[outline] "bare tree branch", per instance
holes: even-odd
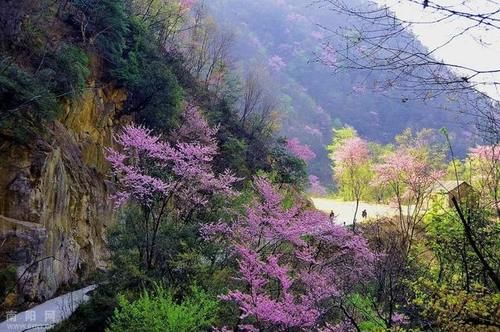
[[[493,0],[480,1],[486,9],[480,10],[478,2],[466,1],[457,2],[456,5],[443,5],[444,1],[409,0],[394,2],[395,5],[402,3],[413,5],[425,16],[415,14],[415,19],[402,18],[397,16],[394,8],[389,5],[379,5],[383,1],[364,3],[356,1],[336,0],[314,0],[313,4],[346,17],[347,26],[331,27],[319,25],[323,30],[330,33],[330,37],[323,42],[321,54],[316,54],[316,60],[328,66],[335,72],[359,70],[368,76],[377,71],[382,79],[373,82],[367,87],[379,93],[392,96],[400,93],[402,102],[411,100],[436,101],[450,101],[443,107],[467,114],[476,119],[475,123],[484,139],[498,143],[500,129],[499,114],[500,93],[494,94],[485,91],[494,91],[500,87],[500,68],[476,68],[475,66],[447,61],[437,58],[437,52],[449,47],[460,38],[474,38],[479,33],[500,34],[500,2]],[[461,26],[445,40],[427,50],[411,32],[416,27],[424,25],[438,29],[446,24],[455,22],[460,19]],[[483,47],[484,43],[479,36],[477,47]]]

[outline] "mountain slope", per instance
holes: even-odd
[[[461,128],[459,115],[442,109],[441,103],[425,103],[417,101],[409,101],[394,91],[384,91],[384,95],[372,88],[385,78],[379,73],[368,74],[352,70],[334,74],[326,65],[316,62],[319,57],[326,61],[337,61],[324,52],[324,45],[333,41],[330,47],[335,47],[336,38],[321,27],[327,27],[332,30],[341,25],[348,25],[347,19],[324,8],[319,8],[304,0],[257,0],[253,1],[235,0],[217,0],[210,3],[212,11],[220,23],[231,27],[236,33],[236,42],[233,55],[237,66],[246,70],[266,70],[273,81],[272,85],[282,102],[283,134],[289,137],[296,137],[312,147],[318,158],[310,163],[310,172],[320,177],[323,182],[327,183],[331,181],[329,162],[325,148],[331,139],[331,128],[346,124],[354,127],[363,137],[382,143],[391,143],[395,135],[407,128],[436,128],[447,127],[454,136],[463,137],[466,132]],[[462,153],[469,143],[462,139],[458,143],[457,150]]]

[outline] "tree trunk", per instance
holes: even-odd
[[[356,200],[356,204],[353,220],[353,232],[355,232],[356,219],[358,210],[359,208],[359,203],[360,199],[358,197]]]

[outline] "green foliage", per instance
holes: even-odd
[[[89,59],[87,55],[82,49],[70,44],[64,44],[46,60],[46,67],[45,71],[52,77],[54,86],[52,90],[59,96],[79,96],[83,91],[86,85],[86,81],[90,74],[89,63]]]
[[[370,182],[374,175],[371,163],[365,163],[367,164],[360,165],[349,170],[346,170],[342,172],[337,174],[336,178],[339,189],[339,194],[342,199],[349,201],[355,201],[357,196],[362,200],[368,200],[371,198],[370,195],[373,192],[369,190]]]
[[[0,269],[0,304],[2,303],[10,291],[15,290],[16,283],[17,279],[16,269],[14,265],[10,265],[2,269]]]
[[[369,198],[370,190],[370,182],[373,177],[372,160],[372,156],[367,142],[360,140],[355,147],[347,143],[349,139],[357,138],[357,132],[351,127],[344,127],[333,130],[334,136],[331,143],[328,147],[333,165],[334,175],[340,196],[346,200],[353,200],[357,201]],[[336,153],[350,146],[348,154],[360,157],[364,161],[353,161],[351,157],[344,159],[335,158]]]
[[[391,144],[386,144],[386,145],[373,142],[368,142],[369,147],[374,163],[378,163],[382,161],[384,157],[394,151],[394,146]]]
[[[115,66],[121,62],[128,30],[128,14],[125,6],[125,2],[120,0],[70,0],[76,9],[82,12],[85,18],[80,25],[85,27],[84,39],[96,44],[100,54],[111,66]]]
[[[180,113],[180,105],[182,98],[182,91],[177,82],[176,78],[171,72],[168,66],[159,62],[151,62],[143,66],[141,73],[141,81],[131,88],[134,97],[128,100],[128,108],[138,112],[139,120],[147,125],[148,127],[161,129],[168,128],[172,128],[176,122],[177,118]]]
[[[419,306],[423,313],[429,320],[437,322],[437,326],[439,330],[450,331],[496,331],[498,328],[498,322],[500,319],[500,311],[499,307],[500,299],[500,292],[493,293],[477,284],[472,285],[470,290],[459,289],[449,284],[436,282],[425,278],[421,278],[413,284],[415,295],[414,303]]]
[[[182,8],[181,2],[177,1],[153,0],[143,1],[145,0],[130,0],[131,6],[131,11],[149,26],[159,43],[164,44],[171,42],[173,38],[181,29],[186,17],[185,12]]]
[[[442,168],[446,153],[446,146],[442,139],[442,136],[434,129],[425,128],[415,132],[411,128],[406,128],[402,133],[395,136],[395,141],[398,146],[406,150],[411,151],[412,155],[417,156],[420,160],[424,160],[431,165]]]
[[[87,79],[90,73],[88,55],[78,47],[68,44],[63,44],[58,50],[50,52],[40,60],[39,68],[33,73],[13,63],[10,58],[0,58],[0,131],[4,135],[9,136],[22,143],[27,141],[35,133],[40,133],[44,123],[51,121],[56,117],[60,109],[59,101],[60,97],[78,96],[83,90]]]
[[[250,145],[249,142],[252,138],[245,135],[245,131],[241,128],[232,104],[229,103],[227,99],[233,99],[229,96],[225,96],[221,101],[214,105],[207,104],[207,116],[210,122],[218,125],[218,132],[217,137],[219,141],[220,155],[216,158],[216,162],[218,170],[230,169],[236,174],[241,177],[249,178],[253,175],[252,170],[247,160],[249,156],[252,152],[250,150],[253,145]],[[231,156],[231,158],[227,158],[224,156]]]
[[[429,249],[433,259],[423,257],[419,263],[425,272],[421,277],[411,283],[414,294],[413,302],[419,309],[421,314],[427,319],[434,322],[441,330],[454,330],[481,331],[494,330],[500,316],[498,309],[499,298],[497,289],[485,272],[485,267],[467,239],[464,225],[455,210],[447,205],[448,196],[433,199],[432,205],[425,217],[425,249]],[[477,207],[462,203],[461,207],[471,231],[471,235],[476,244],[477,248],[488,264],[498,270],[500,247],[498,222],[489,219],[487,211],[477,209]]]
[[[293,185],[299,188],[303,188],[307,182],[307,166],[305,162],[289,153],[285,146],[279,142],[277,146],[272,150],[270,155],[272,168],[271,173],[274,175],[272,180],[274,183],[287,184]]]
[[[363,199],[369,201],[378,202],[376,203],[387,202],[391,198],[392,194],[390,188],[383,186],[374,186],[372,185],[367,188]],[[373,142],[369,142],[368,144],[371,155],[373,165],[379,164],[383,162],[383,158],[395,150],[393,144],[380,144]]]
[[[144,238],[143,234],[144,230],[137,222],[140,218],[141,210],[137,206],[131,205],[123,209],[118,217],[118,223],[108,231],[109,247],[112,253],[112,268],[113,280],[119,290],[126,289],[130,291],[137,291],[142,287],[149,287],[156,281],[153,275],[149,274],[143,267],[139,249]]]
[[[460,179],[470,182],[468,183],[472,183],[471,178],[470,169],[470,165],[466,161],[462,161],[454,159],[449,162],[447,166],[446,173],[446,179],[449,180],[453,180]]]
[[[333,135],[332,142],[331,144],[327,146],[327,150],[331,153],[332,153],[342,146],[342,145],[346,140],[350,138],[357,137],[358,135],[357,131],[352,127],[348,126],[343,126],[345,127],[335,128],[333,130]]]
[[[352,310],[356,313],[357,317],[358,325],[361,331],[381,331],[386,330],[386,325],[385,321],[381,318],[375,310],[373,305],[374,301],[363,295],[356,293],[349,296],[347,300],[347,306],[352,308]]]
[[[425,217],[426,237],[428,247],[432,248],[433,252],[437,259],[437,264],[429,266],[435,279],[457,288],[469,289],[474,282],[489,288],[489,281],[484,274],[484,268],[465,236],[464,227],[455,209],[446,207],[447,194],[443,200],[438,198],[434,199],[431,207]],[[500,261],[500,242],[497,235],[500,231],[500,227],[497,222],[488,219],[484,211],[469,208],[464,205],[462,209],[472,230],[474,240],[480,245],[480,249],[487,261],[494,266]]]
[[[130,331],[142,331],[146,332],[167,331],[177,332],[190,331],[200,331],[209,328],[215,320],[218,303],[206,293],[198,288],[194,287],[191,288],[191,294],[177,304],[171,291],[166,290],[160,286],[156,286],[152,292],[145,291],[138,300],[130,302],[121,294],[118,299],[118,307],[114,312],[107,332]]]
[[[0,130],[4,136],[8,136],[21,143],[25,143],[36,134],[40,134],[45,123],[54,119],[60,108],[58,101],[62,97],[78,96],[83,90],[87,79],[90,74],[88,56],[83,50],[64,38],[64,32],[56,38],[54,29],[47,29],[53,26],[57,18],[57,6],[51,1],[42,0],[34,2],[20,1],[15,14],[20,21],[11,22],[16,29],[7,41],[12,46],[6,50],[11,57],[5,56],[0,58]]]
[[[249,170],[245,166],[246,151],[248,150],[248,147],[244,140],[231,136],[226,139],[226,140],[221,147],[221,153],[226,156],[231,156],[228,161],[229,163],[228,167],[231,169],[239,170],[238,174],[249,174]]]
[[[92,11],[98,26],[113,27],[113,33],[99,35],[100,53],[108,63],[108,74],[110,78],[126,88],[128,93],[126,112],[136,114],[138,121],[153,129],[166,130],[174,126],[179,115],[183,92],[165,57],[160,51],[150,29],[139,19],[127,13],[120,1],[112,0],[106,0],[99,6],[109,6],[113,8],[109,13],[119,13],[111,19],[106,15],[101,15]]]
[[[347,126],[342,127],[333,129],[333,135],[331,144],[326,147],[329,152],[329,158],[333,161],[333,155],[339,148],[343,146],[344,142],[348,139],[353,138],[358,136],[357,131],[353,127]],[[338,190],[338,193],[341,198],[346,200],[350,200],[354,199],[353,195],[352,195],[350,190],[346,187],[341,185],[341,181],[337,180],[335,184]],[[334,169],[333,165],[331,168]]]
[[[33,132],[40,131],[44,122],[52,120],[58,114],[59,106],[55,94],[51,91],[49,83],[41,73],[34,75],[19,67],[15,64],[11,63],[9,58],[2,58],[0,61],[0,132],[4,135],[9,136],[21,142],[25,142]]]
[[[124,1],[116,0],[91,0],[93,8],[94,18],[97,24],[95,32],[98,34],[96,42],[103,57],[112,64],[115,64],[121,60],[121,56],[124,49],[125,40],[128,29],[127,14]]]
[[[180,290],[184,289],[195,283],[209,290],[222,291],[225,281],[216,280],[224,275],[224,268],[215,263],[218,262],[218,248],[206,241],[200,241],[199,230],[202,223],[215,222],[220,219],[230,220],[233,215],[227,215],[227,207],[233,207],[238,208],[246,200],[244,195],[231,200],[214,197],[209,208],[193,211],[188,220],[181,222],[173,216],[166,218],[161,224],[157,239],[158,250],[155,268],[146,270],[138,248],[143,245],[145,228],[137,222],[140,209],[132,206],[126,209],[120,219],[118,224],[109,235],[109,241],[113,254],[113,279],[123,289],[137,289],[141,287],[150,287],[155,281],[164,282]],[[207,260],[214,263],[207,264]]]

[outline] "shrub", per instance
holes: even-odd
[[[347,298],[346,305],[346,310],[352,311],[356,315],[356,319],[359,323],[358,322],[359,328],[363,331],[384,331],[388,329],[385,322],[376,311],[373,306],[374,300],[370,300],[370,298],[356,293],[351,295]]]
[[[174,127],[180,112],[180,106],[182,99],[182,90],[176,78],[160,52],[156,47],[156,43],[150,31],[145,27],[143,22],[131,17],[129,21],[129,31],[122,59],[115,62],[110,73],[111,77],[121,85],[125,86],[129,92],[126,108],[129,113],[136,113],[140,122],[151,128],[162,130]]]
[[[89,59],[86,53],[81,49],[75,46],[67,44],[63,44],[50,61],[49,66],[54,71],[54,90],[58,95],[71,96],[79,96],[85,87],[87,78],[90,74],[89,65]]]
[[[110,327],[106,330],[107,332],[128,331],[144,331],[142,332],[155,331],[199,331],[209,328],[215,320],[217,307],[218,307],[217,301],[211,298],[203,291],[193,286],[191,296],[187,297],[180,303],[176,303],[172,292],[167,290],[160,286],[156,286],[153,292],[149,292],[145,291],[138,300],[131,302],[127,300],[124,296],[119,296],[118,302],[119,304],[112,317]]]
[[[24,142],[36,132],[40,132],[43,127],[43,123],[53,120],[57,115],[60,108],[57,97],[68,96],[78,96],[84,88],[86,80],[90,74],[89,65],[89,59],[85,52],[79,48],[71,45],[63,44],[57,51],[49,55],[41,62],[42,66],[36,71],[32,73],[11,62],[9,58],[0,58],[0,132],[4,135],[11,137],[20,142]]]
[[[0,305],[8,294],[8,293],[15,289],[17,279],[16,270],[15,266],[11,265],[8,266],[2,269],[0,269]]]
[[[128,31],[128,14],[123,0],[70,0],[74,7],[83,14],[84,19],[78,23],[85,27],[85,34],[84,38],[87,39],[96,45],[102,57],[113,66],[121,62]]]
[[[276,183],[291,184],[301,188],[305,186],[307,182],[307,165],[303,160],[293,155],[281,144],[277,144],[271,152],[272,166],[273,171],[276,177],[274,180]]]
[[[33,132],[41,131],[42,123],[51,120],[57,115],[59,108],[55,94],[50,89],[49,83],[44,78],[44,73],[34,75],[12,63],[6,58],[0,59],[0,131],[3,135],[11,137],[18,141],[23,142],[27,140]]]
[[[225,163],[225,168],[229,168],[233,170],[237,170],[239,175],[248,177],[252,176],[246,165],[246,154],[248,147],[246,143],[243,139],[239,139],[233,136],[228,136],[225,140],[221,147],[221,156],[231,156],[231,158],[225,158],[221,157]]]
[[[165,130],[174,127],[180,112],[180,106],[182,98],[182,90],[177,81],[177,77],[173,74],[166,60],[150,27],[145,25],[144,21],[132,15],[127,9],[126,5],[120,0],[72,0],[73,6],[87,18],[77,23],[86,26],[85,38],[94,42],[98,49],[98,53],[106,62],[105,78],[127,89],[128,97],[125,112],[137,115],[138,121],[153,129]]]

